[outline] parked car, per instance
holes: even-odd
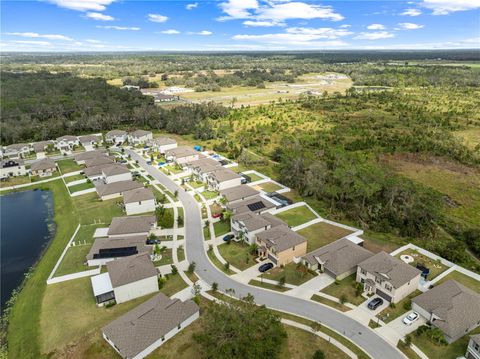
[[[160,244],[161,242],[161,240],[159,239],[147,239],[146,244],[149,245]]]
[[[372,310],[376,310],[379,306],[383,304],[383,299],[379,297],[377,297],[368,303],[368,308]]]
[[[223,241],[228,241],[232,240],[235,236],[231,234],[229,235],[227,235],[223,237]]]
[[[275,266],[273,264],[269,262],[269,263],[262,264],[259,268],[259,270],[262,274],[263,273],[269,270]]]
[[[417,312],[413,312],[409,314],[403,319],[403,323],[407,325],[410,325],[414,323],[419,318],[419,314]]]
[[[150,161],[146,161],[147,165],[151,165],[153,163]]]
[[[211,217],[215,218],[219,218],[223,216],[223,213],[215,213],[211,215],[213,216]]]

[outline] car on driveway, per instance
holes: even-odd
[[[262,264],[259,268],[259,270],[262,274],[263,273],[269,270],[275,266],[271,263],[264,263],[266,264]]]
[[[213,216],[211,217],[215,218],[218,218],[223,217],[223,213],[215,213],[211,215]]]
[[[223,241],[227,241],[225,242],[232,240],[235,236],[231,234],[229,235],[227,235],[223,237]]]
[[[403,319],[403,323],[407,325],[410,325],[414,323],[419,318],[419,314],[417,312],[413,312],[409,314]]]
[[[146,244],[149,245],[160,244],[161,242],[161,240],[159,239],[147,239]]]
[[[368,308],[372,310],[376,310],[379,306],[383,304],[383,299],[378,297],[376,297],[367,304]]]

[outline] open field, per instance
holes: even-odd
[[[305,237],[308,241],[307,248],[307,252],[309,252],[326,245],[346,236],[352,232],[343,228],[336,226],[324,222],[320,222],[309,226],[303,229],[298,231],[297,233]]]

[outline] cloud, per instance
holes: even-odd
[[[9,32],[4,34],[7,34],[5,35],[33,38],[43,38],[51,40],[56,40],[73,41],[73,39],[69,37],[63,35],[57,34],[40,34],[32,32]]]
[[[402,30],[413,30],[420,29],[424,27],[424,25],[417,24],[413,23],[400,23],[398,24],[399,28],[397,29]]]
[[[480,8],[480,1],[476,0],[424,0],[420,5],[433,11],[432,14],[435,15],[447,15],[454,12],[461,11],[465,11],[472,10]]]
[[[399,15],[407,16],[411,16],[413,17],[421,15],[423,13],[418,9],[410,8],[405,10]]]
[[[386,31],[379,31],[375,32],[362,32],[358,35],[354,37],[354,39],[371,40],[376,40],[380,39],[391,38],[395,36],[394,34]]]
[[[187,10],[191,10],[198,7],[198,2],[194,2],[196,3],[191,3],[186,5],[185,7]]]
[[[47,0],[48,2],[56,5],[60,7],[78,11],[105,11],[106,7],[116,0]]]
[[[163,15],[157,14],[148,14],[148,20],[152,22],[161,23],[166,22],[168,19],[168,17]]]
[[[243,26],[244,25],[248,27],[268,27],[281,26],[285,26],[285,23],[274,21],[267,21],[247,20],[243,22]]]
[[[322,28],[315,28],[293,27],[290,28],[286,29],[286,33],[292,34],[311,35],[315,36],[317,40],[318,39],[335,39],[339,37],[342,37],[354,34],[346,29]]]
[[[226,2],[224,2],[219,5],[223,12],[227,14],[227,16],[219,18],[220,21],[231,19],[239,19],[252,17],[251,16],[250,10],[255,9],[259,7],[257,0],[229,0]]]
[[[19,44],[35,45],[42,46],[49,46],[53,45],[49,42],[45,41],[39,41],[21,40],[15,40],[17,41],[12,41],[12,43]]]
[[[180,31],[173,29],[170,29],[166,30],[160,31],[161,34],[171,35],[180,34]]]
[[[110,29],[122,31],[137,31],[141,29],[138,27],[133,27],[115,26],[96,26],[97,28]]]
[[[480,36],[475,38],[463,39],[462,40],[443,42],[422,43],[406,44],[395,44],[376,46],[371,45],[362,47],[365,49],[409,49],[413,50],[418,49],[424,50],[425,49],[465,49],[480,48]]]
[[[105,21],[111,21],[116,20],[111,16],[96,12],[88,12],[87,14],[86,12],[86,17],[87,17],[94,20]]]
[[[102,43],[102,41],[93,39],[86,39],[85,42],[93,44],[98,44]]]
[[[193,35],[208,36],[214,34],[210,31],[206,30],[201,30],[203,31],[195,32],[189,32],[186,34]]]
[[[367,29],[372,30],[384,30],[385,28],[385,26],[381,24],[372,24],[368,26],[367,25]]]

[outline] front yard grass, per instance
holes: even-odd
[[[315,294],[311,297],[311,300],[313,300],[317,302],[331,307],[343,312],[348,312],[346,311],[352,310],[351,309],[343,304],[334,301]]]
[[[256,185],[259,187],[264,191],[267,192],[275,192],[283,188],[284,187],[280,186],[273,182],[266,182]],[[252,181],[253,183],[253,180]]]
[[[206,184],[200,181],[191,181],[187,183],[189,184],[189,185],[195,189],[202,187]]]
[[[204,239],[206,240],[210,240],[211,238],[210,233],[210,229],[208,225],[204,227],[203,226],[203,231]]]
[[[154,194],[155,198],[157,202],[162,204],[169,203],[169,202],[165,194],[159,191],[155,188],[152,187],[152,190]]]
[[[443,272],[449,268],[444,265],[439,261],[434,260],[426,256],[421,254],[417,251],[410,249],[408,249],[395,256],[399,259],[401,255],[409,255],[414,258],[414,262],[408,263],[414,267],[418,264],[423,265],[430,269],[430,273],[427,279],[429,280],[433,279]]]
[[[255,264],[254,256],[250,254],[250,248],[246,243],[242,242],[238,242],[230,241],[230,244],[226,243],[219,245],[218,249],[222,257],[233,266],[238,269],[242,271],[250,267]]]
[[[337,298],[341,298],[343,295],[347,302],[356,305],[358,305],[364,302],[366,300],[360,295],[356,296],[356,287],[357,283],[355,279],[357,278],[355,273],[340,281],[333,283],[320,291]]]
[[[285,292],[286,291],[290,289],[282,286],[269,283],[263,282],[259,280],[252,279],[248,284],[254,286],[281,292]]]
[[[400,340],[397,345],[397,348],[410,359],[421,359],[421,357],[416,354],[416,353],[411,347],[407,346],[404,342]]]
[[[457,271],[453,271],[444,277],[433,285],[437,286],[449,280],[456,280],[456,281],[473,290],[478,293],[480,293],[480,281],[478,281],[464,274]]]
[[[84,182],[86,183],[82,183],[71,186],[68,187],[71,194],[72,193],[73,193],[81,191],[92,188],[94,188],[94,187],[93,183],[89,182]]]
[[[230,221],[220,221],[213,224],[214,227],[215,237],[218,237],[230,232],[231,230]]]
[[[211,191],[208,190],[201,192],[202,196],[207,200],[213,199],[218,197],[219,196],[219,192],[215,191]]]
[[[168,248],[161,253],[161,259],[157,261],[155,261],[152,263],[156,266],[160,266],[168,264],[173,264],[173,260],[172,249]]]
[[[387,323],[401,316],[411,310],[411,299],[421,294],[421,291],[416,290],[408,296],[403,299],[399,302],[394,304],[394,306],[389,306],[377,315],[378,318]]]
[[[171,275],[173,274],[168,275],[168,279],[160,290],[162,292],[169,297],[187,287],[188,286],[178,273],[174,275]]]
[[[212,249],[211,251],[207,251],[207,254],[210,259],[215,266],[220,270],[229,275],[235,274],[236,273],[229,269],[226,269],[224,265],[222,264],[213,251]]]
[[[0,182],[0,186],[3,187],[7,187],[31,183],[31,180],[29,176],[27,175],[23,176],[10,177],[1,181]]]
[[[304,271],[294,263],[290,263],[285,265],[283,269],[280,267],[276,267],[264,274],[264,278],[272,280],[279,281],[283,277],[285,277],[285,282],[289,284],[295,285],[299,285],[315,277],[316,275],[309,271]]]
[[[305,237],[308,241],[307,248],[307,253],[326,245],[344,237],[352,233],[352,232],[346,229],[323,222],[319,222],[309,226],[303,229],[298,231],[297,233]]]
[[[313,212],[306,206],[300,206],[275,214],[275,216],[286,222],[289,226],[294,227],[305,223],[317,218]]]
[[[177,247],[177,257],[179,262],[183,261],[184,259],[185,261],[185,253],[183,247],[179,247],[178,249]]]
[[[66,173],[71,172],[78,171],[83,169],[83,167],[79,165],[72,159],[64,159],[66,160],[61,160],[57,161],[57,164],[63,174]]]

